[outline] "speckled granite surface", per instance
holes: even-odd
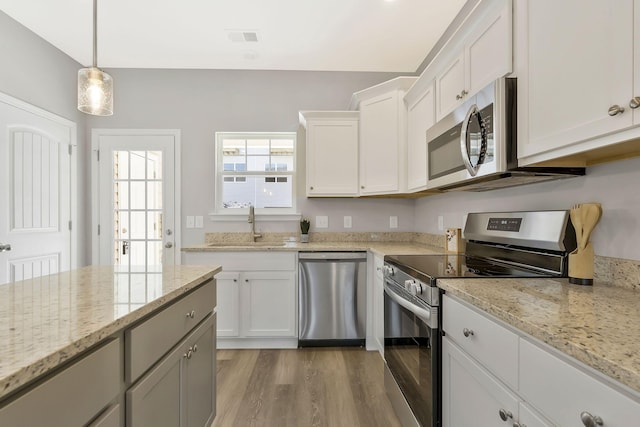
[[[640,291],[598,283],[593,286],[581,286],[569,284],[567,280],[543,279],[483,279],[465,280],[446,279],[438,281],[438,286],[446,291],[548,344],[566,354],[640,392]]]
[[[153,272],[127,273],[114,272],[112,267],[95,266],[0,286],[0,385],[0,398],[54,368],[111,335],[211,278],[221,269],[216,266],[166,266]]]

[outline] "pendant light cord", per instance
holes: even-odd
[[[93,67],[97,69],[97,0],[93,0]]]

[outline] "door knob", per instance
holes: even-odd
[[[165,248],[171,248],[173,247],[173,243],[172,242],[168,242],[165,244]]]
[[[0,252],[4,252],[11,251],[11,249],[12,249],[10,244],[0,244]]]

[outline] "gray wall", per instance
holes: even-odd
[[[84,215],[90,207],[86,196],[88,192],[87,180],[82,178],[88,176],[88,166],[83,160],[87,154],[87,142],[84,137],[85,133],[84,124],[85,116],[77,110],[77,73],[81,65],[1,11],[0,13],[0,91],[77,123],[78,127],[79,167],[78,190],[79,221],[77,228],[79,235],[83,237],[87,234],[88,216]],[[79,244],[80,264],[84,265],[90,261],[85,239],[81,237]]]
[[[92,128],[177,128],[181,130],[182,142],[182,195],[182,245],[203,243],[206,231],[247,231],[249,226],[244,218],[236,222],[211,222],[207,216],[214,208],[214,136],[216,131],[300,131],[298,165],[299,174],[297,203],[299,210],[313,220],[316,215],[329,215],[330,231],[343,231],[343,215],[352,215],[354,227],[349,231],[388,231],[389,215],[399,215],[399,232],[412,230],[414,202],[409,200],[370,199],[366,200],[338,199],[309,200],[304,197],[304,131],[299,129],[298,114],[299,110],[342,110],[347,108],[353,92],[372,86],[397,75],[386,73],[204,70],[161,70],[117,69],[109,71],[115,81],[115,114],[108,118],[89,117],[87,133]],[[298,230],[298,222],[258,222],[258,231],[291,231],[294,235]],[[186,215],[205,215],[205,226],[203,230],[185,228]]]
[[[591,167],[587,169],[587,175],[578,178],[530,185],[481,193],[451,193],[419,199],[416,204],[415,219],[416,231],[438,233],[437,216],[443,215],[445,227],[462,227],[464,213],[479,211],[568,209],[576,203],[599,202],[603,208],[603,216],[592,236],[595,251],[597,255],[629,259],[640,260],[640,188],[640,157]]]

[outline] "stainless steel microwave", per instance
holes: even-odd
[[[501,78],[488,85],[426,131],[428,175],[428,188],[436,188],[444,191],[455,190],[483,191],[542,181],[584,175],[584,168],[526,167],[518,167],[517,150],[517,90],[515,78]]]

